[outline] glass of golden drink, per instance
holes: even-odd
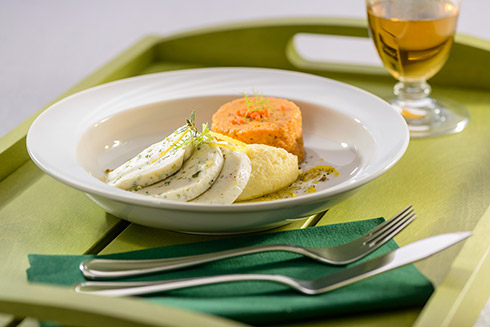
[[[459,132],[464,129],[469,120],[469,115],[466,109],[458,103],[447,99],[435,99],[430,97],[431,89],[427,81],[441,69],[448,58],[453,41],[461,2],[460,0],[366,0],[370,36],[373,40],[379,56],[388,72],[399,81],[394,88],[395,97],[390,102],[403,116],[407,122],[411,137],[423,137],[441,135]]]

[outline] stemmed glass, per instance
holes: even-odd
[[[385,67],[391,75],[399,81],[394,88],[395,97],[390,102],[403,116],[407,122],[411,137],[423,137],[447,134],[462,131],[469,121],[469,115],[466,109],[458,103],[448,99],[435,99],[429,96],[432,89],[426,81],[436,74],[443,66],[448,58],[453,41],[461,3],[460,0],[366,0],[370,35],[373,40],[379,55]]]

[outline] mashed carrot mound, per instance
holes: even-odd
[[[223,134],[248,144],[264,144],[284,149],[288,152],[297,156],[300,163],[303,160],[305,155],[303,144],[302,129],[302,116],[299,107],[294,103],[285,99],[259,96],[255,95],[234,100],[221,106],[212,118],[212,131]]]

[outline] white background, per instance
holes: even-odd
[[[362,18],[366,17],[364,0],[175,0],[0,0],[0,137],[47,104],[77,82],[147,34],[168,35],[184,30],[225,23],[258,19],[286,17],[317,17],[321,16]],[[464,0],[457,32],[490,39],[490,0]]]

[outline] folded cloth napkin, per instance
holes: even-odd
[[[433,286],[412,264],[327,293],[313,296],[300,294],[282,285],[261,281],[237,282],[203,286],[144,296],[147,300],[155,303],[208,313],[252,324],[290,322],[295,320],[414,306],[421,306],[426,302],[433,291]],[[256,234],[189,244],[169,246],[101,256],[98,257],[129,259],[158,258],[184,256],[252,245],[285,243],[314,247],[330,246],[345,243],[360,236],[383,221],[383,217],[367,220],[273,233]],[[231,258],[186,269],[135,278],[129,278],[125,280],[158,280],[237,273],[258,273],[281,274],[301,279],[314,279],[344,269],[343,267],[325,265],[300,255],[283,252],[267,252]],[[78,268],[82,261],[95,256],[89,255],[43,255],[31,254],[29,257],[30,267],[27,271],[29,281],[62,285],[72,285],[85,280]],[[397,248],[395,241],[391,240],[362,261],[384,254]]]

